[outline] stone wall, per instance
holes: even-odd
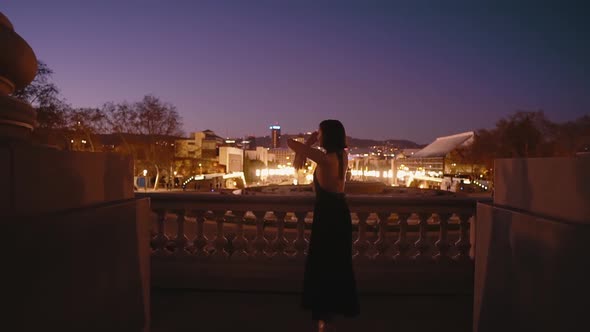
[[[590,158],[564,158],[497,160],[495,164],[495,189],[494,204],[478,204],[477,217],[475,258],[474,331],[567,331],[584,330],[587,323],[585,313],[590,293],[590,263],[586,257],[590,250],[588,239],[590,235],[590,178],[588,174]]]

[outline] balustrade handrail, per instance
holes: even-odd
[[[200,193],[196,195],[189,193],[160,193],[156,192],[146,193],[137,192],[135,197],[150,197],[152,209],[181,209],[194,210],[198,209],[209,210],[219,209],[232,210],[266,210],[278,212],[306,212],[312,209],[315,198],[311,195],[237,195],[213,193]],[[422,197],[395,197],[352,195],[347,195],[347,201],[352,212],[358,212],[381,213],[385,212],[406,213],[432,212],[441,213],[475,213],[477,202],[492,200],[487,198],[434,196]]]

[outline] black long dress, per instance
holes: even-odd
[[[337,193],[324,190],[319,184],[314,174],[314,184],[316,196],[314,209],[312,229],[308,253],[305,266],[302,307],[312,311],[312,320],[328,320],[338,313],[347,317],[359,315],[359,306],[355,279],[352,264],[352,225],[350,213],[344,193]]]

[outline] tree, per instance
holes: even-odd
[[[30,84],[23,88],[14,92],[13,96],[34,106],[48,103],[53,99],[58,97],[59,92],[56,85],[50,80],[53,72],[43,61],[38,61],[38,67],[36,75],[34,79]]]
[[[37,110],[37,121],[40,129],[65,129],[67,121],[67,114],[70,108],[60,96],[59,91],[56,85],[52,80],[53,71],[42,61],[38,61],[38,66],[37,73],[34,80],[28,85],[22,89],[15,91],[13,95],[16,98],[32,105]]]
[[[590,143],[590,115],[585,115],[575,120],[567,122],[557,126],[556,137],[554,144],[554,154],[557,156],[571,156],[582,149]]]
[[[519,111],[505,119],[501,119],[496,125],[496,130],[498,135],[499,151],[498,157],[509,157],[513,158],[522,157],[538,157],[551,155],[550,146],[554,136],[555,125],[547,119],[543,111],[529,112],[523,111]]]
[[[92,135],[103,134],[107,132],[108,124],[106,113],[101,108],[79,108],[77,109],[72,109],[69,113],[67,119],[68,125],[68,129],[74,133],[85,138],[89,143],[91,151],[94,152],[95,148]]]
[[[156,173],[154,189],[157,189],[161,170],[172,167],[174,156],[174,142],[177,137],[182,135],[181,127],[182,127],[181,119],[176,109],[172,104],[163,102],[158,98],[152,95],[147,95],[140,101],[132,104],[126,103],[115,104],[110,102],[103,106],[103,111],[106,117],[105,121],[110,132],[119,134],[131,154],[141,163],[154,166]],[[127,139],[125,134],[142,135],[146,144],[143,149],[132,148]]]
[[[162,102],[157,97],[150,95],[145,95],[142,101],[131,104],[126,102],[116,104],[111,102],[103,104],[102,111],[106,117],[106,121],[109,131],[116,132],[153,136],[182,136],[182,124],[181,119],[176,109],[172,104]]]
[[[465,157],[473,163],[477,163],[484,164],[489,170],[493,165],[493,160],[497,158],[542,157],[550,156],[554,155],[554,144],[557,132],[558,125],[547,119],[543,111],[520,111],[498,121],[495,128],[489,130],[485,129],[481,129],[476,131],[473,143],[465,152]]]
[[[172,104],[161,102],[157,97],[150,95],[146,95],[142,100],[134,105],[137,114],[136,123],[137,133],[150,136],[181,136],[182,134],[180,117],[176,109]]]
[[[470,162],[484,165],[486,169],[492,169],[494,160],[498,154],[498,133],[494,130],[480,129],[475,132],[473,143],[468,148],[466,153]]]

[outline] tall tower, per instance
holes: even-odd
[[[273,148],[279,148],[280,146],[280,141],[281,127],[278,125],[271,125],[269,129],[271,129],[271,141],[272,139],[271,146]]]

